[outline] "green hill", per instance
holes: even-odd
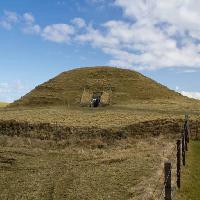
[[[26,106],[59,105],[67,104],[74,105],[80,105],[80,101],[84,90],[95,92],[99,92],[108,91],[112,93],[111,98],[112,104],[117,104],[130,103],[135,100],[142,100],[169,99],[186,98],[181,95],[154,81],[135,71],[130,70],[111,67],[93,67],[89,68],[80,68],[64,72],[52,79],[42,84],[37,87],[32,91],[23,97],[10,105],[13,106]]]

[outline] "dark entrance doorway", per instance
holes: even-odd
[[[93,93],[92,99],[91,102],[91,107],[99,107],[100,105],[101,100],[102,92],[96,92],[98,93]]]

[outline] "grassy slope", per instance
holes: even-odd
[[[52,104],[57,105],[70,104],[79,104],[84,88],[88,89],[92,91],[99,91],[112,89],[113,93],[112,98],[113,103],[131,102],[133,100],[140,100],[169,99],[173,99],[178,98],[185,99],[181,95],[170,90],[166,87],[161,85],[137,72],[129,70],[122,69],[109,67],[94,67],[92,68],[82,68],[69,71],[62,73],[56,77],[43,84],[39,86],[21,99],[17,101],[13,104],[11,104],[15,106],[20,105],[22,106],[27,105],[43,105]]]
[[[177,194],[176,200],[199,200],[200,198],[200,155],[200,141],[192,141],[190,145],[190,149],[187,155],[186,162],[187,162],[187,166],[183,169],[182,184],[182,186],[180,190]]]

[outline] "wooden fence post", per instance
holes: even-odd
[[[185,167],[185,134],[182,134],[182,162]]]
[[[189,130],[190,132],[189,127],[189,116],[187,113],[185,116],[185,121],[184,130],[186,130],[186,135],[187,137],[186,138],[188,144],[189,142]]]
[[[190,125],[188,120],[187,122],[187,143],[190,143],[190,133],[191,135],[190,130]]]
[[[180,183],[181,175],[181,140],[177,140],[177,187],[180,188],[181,182]]]
[[[191,135],[190,130],[189,121],[187,121],[187,141],[189,144],[190,140],[190,133]]]
[[[187,140],[188,136],[187,129],[187,124],[184,129],[184,133],[185,145],[185,151],[188,151],[188,138]]]
[[[196,133],[195,140],[198,140],[198,126],[196,121]]]
[[[169,162],[165,162],[164,164],[165,180],[164,184],[165,186],[165,200],[172,200],[171,195],[171,162],[167,161]]]

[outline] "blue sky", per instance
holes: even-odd
[[[138,71],[173,89],[178,91],[185,95],[200,98],[200,59],[199,55],[200,51],[200,3],[195,0],[148,0],[61,0],[47,0],[43,1],[39,0],[7,0],[0,2],[0,101],[10,102],[22,96],[39,84],[53,77],[61,72],[77,67],[107,65],[133,69]]]

